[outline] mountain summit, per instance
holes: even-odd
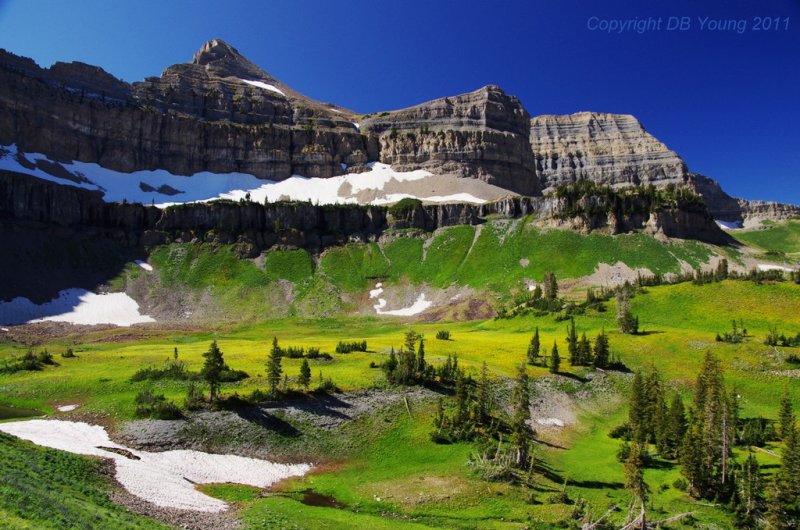
[[[209,73],[222,77],[232,76],[250,80],[265,79],[272,81],[277,81],[242,55],[237,49],[220,39],[212,39],[204,44],[193,56],[191,64],[204,66]]]

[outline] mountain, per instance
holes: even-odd
[[[0,50],[0,146],[7,146],[0,168],[36,174],[60,183],[78,185],[107,192],[107,200],[178,202],[221,196],[234,189],[255,189],[263,185],[246,177],[279,182],[301,177],[323,179],[348,175],[359,177],[364,186],[350,178],[333,181],[335,202],[392,202],[409,195],[431,200],[483,202],[515,194],[538,196],[562,184],[584,179],[614,186],[675,185],[688,186],[703,196],[714,218],[734,223],[751,223],[800,215],[798,206],[738,200],[727,195],[715,180],[691,172],[681,157],[647,132],[634,116],[589,112],[531,117],[518,99],[491,85],[469,93],[441,98],[406,109],[363,115],[303,96],[241,55],[235,48],[217,38],[203,45],[190,62],[167,67],[161,75],[130,84],[117,79],[99,68],[81,63],[58,63],[42,69],[31,60]],[[101,172],[110,170],[118,183],[130,172],[159,171],[163,173],[127,178],[134,193],[111,194],[107,180],[99,180]],[[393,172],[424,171],[408,178],[394,174],[375,185],[374,162],[390,165]],[[207,192],[199,180],[176,180],[168,175],[200,175],[214,182]],[[320,180],[296,185],[280,198],[297,198],[295,188],[325,185]]]

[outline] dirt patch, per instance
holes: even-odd
[[[590,284],[611,287],[622,285],[626,282],[635,283],[639,275],[646,277],[652,276],[652,272],[648,269],[644,268],[633,269],[623,262],[619,261],[612,265],[601,263],[596,266],[595,270],[592,274],[582,278],[583,281]]]

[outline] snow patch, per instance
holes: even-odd
[[[538,424],[546,426],[551,426],[564,427],[566,423],[562,420],[557,418],[539,418],[535,420]]]
[[[265,488],[287,477],[303,475],[311,469],[308,464],[283,465],[256,459],[230,455],[220,455],[188,450],[178,450],[155,453],[133,450],[111,441],[104,428],[83,423],[55,420],[31,420],[0,424],[0,431],[7,433],[43,446],[79,454],[97,456],[113,460],[116,468],[116,478],[128,492],[160,507],[207,512],[221,512],[229,508],[226,503],[197,491],[194,484],[221,483],[235,483]],[[108,450],[108,448],[119,449],[137,458],[139,460]]]
[[[776,270],[786,272],[792,272],[794,269],[782,266],[770,264],[758,264],[758,271],[771,271]]]
[[[61,412],[69,412],[75,410],[80,406],[76,404],[71,404],[69,405],[65,405],[59,406],[58,405],[57,410]]]
[[[378,315],[403,316],[412,316],[420,313],[431,307],[433,303],[427,300],[424,293],[421,293],[413,304],[408,307],[395,310],[391,310],[385,311],[382,309],[386,304],[385,300],[379,298],[379,304],[382,307],[374,306]]]
[[[733,221],[715,220],[717,225],[724,230],[733,230],[742,228],[742,224],[741,221]]]
[[[96,294],[83,289],[74,288],[60,291],[59,296],[43,304],[36,304],[24,297],[18,297],[8,302],[0,302],[0,323],[13,325],[36,322],[52,321],[91,325],[98,324],[111,324],[125,327],[139,323],[156,322],[152,317],[140,314],[138,303],[125,293]]]
[[[135,260],[135,263],[141,268],[147,271],[151,272],[153,271],[153,267],[147,263],[142,260]]]
[[[262,81],[239,79],[243,82],[250,85],[267,90],[277,93],[285,97],[286,95],[285,93],[273,85],[267,83]]]
[[[261,179],[249,174],[200,172],[190,176],[174,175],[164,170],[146,170],[124,173],[102,167],[97,164],[74,161],[69,163],[52,162],[44,154],[19,152],[15,145],[0,146],[0,169],[27,174],[56,183],[101,192],[106,202],[137,202],[162,208],[178,204],[208,201],[217,199],[246,200],[262,203],[266,200],[273,202],[284,200],[307,201],[320,204],[355,204],[359,202],[357,195],[363,191],[374,191],[377,196],[370,204],[381,205],[393,203],[410,196],[429,202],[467,202],[479,204],[487,202],[468,193],[424,197],[404,193],[384,194],[384,189],[389,182],[404,182],[420,180],[434,175],[422,169],[404,172],[394,170],[390,165],[375,162],[368,164],[368,171],[327,178],[311,178],[295,175],[279,182]],[[186,190],[176,195],[163,192],[171,189]],[[143,182],[148,182],[147,186],[139,186]]]

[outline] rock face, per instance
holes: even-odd
[[[687,177],[686,165],[678,155],[644,130],[643,126],[633,116],[588,112],[583,112],[570,115],[546,115],[534,117],[530,123],[530,143],[536,162],[536,167],[544,189],[552,189],[559,185],[585,179],[614,186],[683,184]]]
[[[531,118],[518,99],[491,85],[470,93],[438,99],[406,109],[363,116],[334,105],[321,103],[298,93],[242,56],[236,49],[219,39],[205,43],[189,62],[168,67],[162,74],[129,85],[99,68],[81,63],[60,63],[42,69],[31,60],[0,50],[0,145],[16,144],[21,151],[43,153],[53,160],[92,162],[117,171],[164,169],[174,174],[188,175],[203,171],[248,173],[264,179],[282,180],[293,174],[325,178],[349,172],[364,172],[369,161],[387,162],[399,170],[427,169],[433,173],[480,180],[521,195],[538,196],[560,184],[586,179],[615,186],[676,184],[691,187],[704,197],[714,218],[735,221],[800,215],[797,206],[741,201],[728,196],[714,180],[688,172],[685,161],[648,133],[633,116],[585,112],[564,116],[546,115]]]
[[[525,195],[536,195],[541,192],[529,143],[529,115],[517,98],[505,94],[498,86],[487,86],[471,93],[435,100],[410,108],[368,117],[361,123],[361,130],[378,137],[380,160],[402,170],[425,169],[435,173],[446,173],[483,180],[491,184]]]

